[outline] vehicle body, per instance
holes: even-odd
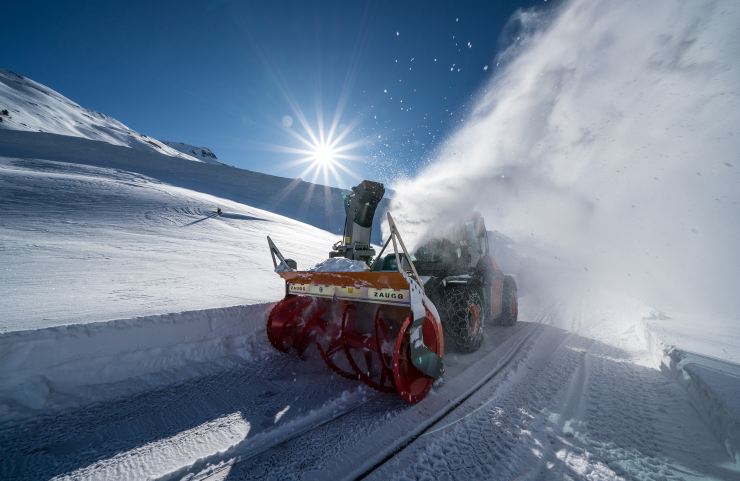
[[[517,287],[514,278],[503,273],[490,254],[489,240],[483,217],[474,210],[468,217],[463,219],[441,236],[433,238],[418,249],[411,259],[424,284],[426,293],[439,310],[448,347],[461,352],[475,351],[482,341],[484,325],[497,324],[507,326],[513,325],[518,317],[518,306]],[[395,256],[388,255],[373,266],[373,272],[396,270]]]
[[[285,353],[295,350],[302,359],[314,348],[332,370],[343,377],[359,380],[382,392],[397,392],[409,403],[419,402],[443,374],[445,337],[449,336],[454,349],[469,352],[478,348],[482,339],[484,319],[503,320],[507,323],[516,318],[516,285],[502,273],[489,254],[487,236],[480,213],[450,232],[451,240],[439,237],[418,250],[415,256],[409,255],[391,215],[387,214],[391,235],[374,263],[375,251],[370,244],[373,216],[384,191],[383,184],[364,181],[343,199],[347,217],[342,240],[334,245],[328,260],[309,271],[299,271],[295,262],[284,258],[268,235],[268,242],[276,272],[286,281],[286,297],[273,308],[268,318],[267,333],[272,346]],[[392,241],[394,253],[381,257]]]

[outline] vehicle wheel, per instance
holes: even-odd
[[[511,276],[506,276],[504,279],[503,288],[502,311],[500,323],[505,326],[511,326],[516,323],[518,316],[518,301],[516,284],[514,280]]]
[[[440,301],[439,308],[442,326],[446,345],[459,352],[474,352],[480,347],[483,337],[483,302],[478,291],[466,286],[453,286],[442,289],[439,297]]]

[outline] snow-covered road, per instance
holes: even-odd
[[[393,395],[379,395],[358,383],[334,377],[319,360],[303,362],[291,356],[268,352],[250,361],[235,360],[230,369],[214,367],[212,375],[133,397],[33,419],[0,432],[2,478],[135,479],[151,478],[226,479],[315,479],[364,477],[378,479],[736,479],[740,472],[691,406],[686,392],[656,369],[636,332],[636,324],[646,313],[645,306],[606,294],[575,298],[553,295],[545,300],[526,296],[522,302],[521,320],[515,328],[490,328],[482,350],[467,356],[448,354],[447,380],[419,405],[409,406]],[[448,395],[465,392],[458,379],[468,383],[494,370],[493,378],[440,419]],[[501,364],[499,357],[518,339],[526,342]],[[427,423],[423,432],[414,432],[414,426]]]
[[[272,475],[279,469],[280,477],[301,475],[295,466],[314,464],[307,472],[330,469],[327,462],[341,465],[348,472],[356,467],[347,464],[342,452],[348,447],[371,441],[373,449],[378,450],[394,439],[382,439],[375,434],[418,411],[395,395],[380,395],[358,382],[348,381],[333,374],[317,356],[305,363],[295,357],[269,351],[248,362],[238,358],[197,367],[205,374],[194,380],[112,402],[94,404],[83,409],[68,409],[62,414],[51,413],[31,419],[0,431],[0,444],[3,448],[0,476],[46,479],[56,476],[95,479],[135,479],[217,472],[230,469],[235,463],[252,477],[261,472]],[[493,329],[481,351],[467,356],[448,355],[448,376],[453,379],[466,370],[481,368],[476,362],[512,337],[532,327],[520,322],[516,327]],[[271,462],[275,453],[288,449],[292,461],[285,464]],[[263,330],[256,341],[268,344]],[[433,411],[422,409],[423,417],[428,417]],[[448,386],[442,386],[437,391],[444,393]]]
[[[635,333],[639,311],[625,312],[625,303],[604,311],[604,303],[594,304],[592,299],[559,298],[550,308],[542,308],[536,318],[548,326],[539,338],[530,345],[526,359],[497,383],[492,383],[470,400],[467,410],[476,410],[465,419],[463,412],[451,414],[448,419],[460,421],[419,440],[374,473],[372,479],[543,479],[738,479],[740,471],[708,429],[690,403],[686,392],[652,365],[649,354]]]

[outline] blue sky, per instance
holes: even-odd
[[[424,2],[240,1],[232,0],[178,1],[39,2],[28,0],[3,6],[4,29],[0,52],[1,66],[49,86],[83,106],[110,115],[132,128],[159,139],[210,147],[222,161],[241,168],[345,187],[357,183],[344,169],[350,170],[358,177],[390,182],[400,175],[412,175],[433,158],[434,148],[465,120],[474,97],[495,73],[495,54],[511,40],[512,30],[503,31],[510,16],[519,8],[548,8],[553,1]],[[325,144],[336,116],[333,141],[343,134],[335,149],[355,147],[334,153],[335,167],[317,175],[312,161],[297,162],[317,154],[300,139],[315,143],[300,120],[302,116],[320,144],[318,115],[323,118]]]

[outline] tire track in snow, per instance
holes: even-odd
[[[580,364],[584,349],[564,349],[560,347],[578,340],[560,331],[560,336],[543,335],[531,349],[532,356],[517,366],[515,371],[509,373],[509,378],[492,392],[486,393],[496,398],[488,406],[454,426],[451,430],[422,443],[417,449],[415,455],[416,459],[402,472],[394,474],[401,461],[388,463],[387,469],[377,471],[370,479],[424,479],[432,474],[437,479],[513,479],[523,474],[530,474],[537,463],[525,462],[538,457],[532,454],[532,445],[543,445],[533,441],[549,422],[550,414],[549,408]]]
[[[252,458],[244,457],[233,465],[226,463],[212,466],[195,475],[192,479],[208,479],[226,476],[230,479],[355,479],[367,475],[392,456],[402,450],[427,431],[448,420],[447,412],[459,413],[461,409],[452,409],[471,397],[481,388],[498,380],[497,374],[509,362],[519,357],[540,333],[539,327],[555,309],[555,304],[551,303],[533,316],[537,323],[520,323],[520,329],[530,326],[520,337],[512,336],[512,342],[497,346],[486,355],[498,359],[489,367],[481,360],[466,369],[477,372],[479,385],[474,382],[466,383],[461,396],[444,405],[442,409],[428,407],[438,400],[433,398],[447,399],[444,389],[431,393],[429,399],[413,406],[403,403],[395,396],[382,396],[374,402],[365,404],[344,417],[275,447]],[[527,313],[523,310],[521,319],[527,319]],[[448,383],[453,384],[456,378],[452,378]],[[456,376],[468,374],[466,370]]]

